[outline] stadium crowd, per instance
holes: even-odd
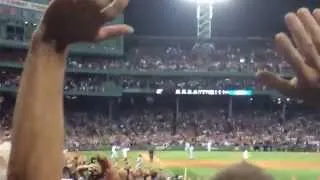
[[[177,42],[173,46],[154,45],[148,46],[144,44],[130,47],[125,60],[117,58],[71,56],[67,58],[67,63],[69,70],[78,71],[84,70],[95,71],[103,71],[107,70],[111,71],[142,72],[150,71],[195,72],[233,72],[254,73],[260,70],[266,70],[286,74],[292,73],[292,70],[286,62],[282,60],[278,53],[274,51],[270,43],[261,40],[257,42],[250,40],[241,43],[227,42],[214,44],[210,43],[197,44],[188,48],[180,48],[185,44]],[[164,89],[168,88],[185,89],[245,89],[250,88],[256,90],[265,90],[268,88],[258,83],[253,79],[229,78],[222,79],[202,78],[176,78],[172,79],[162,78],[144,78],[129,76],[115,76],[109,75],[108,78],[97,75],[91,74],[79,77],[75,76],[67,76],[65,88],[66,91],[97,92],[106,92],[105,84],[110,78],[126,89],[133,88]],[[9,64],[16,63],[22,63],[26,53],[22,51],[13,52],[8,50],[3,50],[0,54],[1,63]],[[1,87],[10,88],[17,87],[20,77],[17,72],[13,73],[4,68],[1,73],[3,77],[0,80]],[[9,73],[11,75],[3,75]]]
[[[113,77],[115,84],[125,89],[153,89],[151,90],[160,89],[215,89],[219,90],[234,89],[244,89],[265,90],[268,88],[257,82],[253,79],[229,78],[220,78],[215,79],[209,78],[187,78],[179,79],[157,78],[140,78],[134,77],[125,76],[121,77]],[[66,77],[65,82],[65,91],[78,92],[102,92],[102,93],[107,91],[106,84],[111,81],[104,76],[91,74],[87,75],[70,75]],[[17,88],[19,84],[20,78],[20,72],[16,71],[12,71],[5,69],[0,69],[0,88]]]
[[[218,148],[231,148],[229,149],[242,148],[248,146],[253,148],[258,147],[265,150],[290,150],[305,149],[311,151],[319,151],[320,139],[320,123],[318,120],[320,114],[316,113],[293,113],[285,120],[281,118],[279,111],[272,113],[266,110],[258,110],[248,109],[234,112],[232,118],[227,118],[227,110],[221,109],[209,109],[203,108],[196,110],[183,111],[179,113],[179,118],[175,119],[175,111],[171,109],[161,108],[157,108],[149,109],[144,108],[133,110],[124,110],[118,117],[111,119],[106,113],[66,111],[66,139],[65,144],[68,149],[74,150],[79,149],[83,150],[104,149],[118,142],[128,142],[132,149],[144,149],[145,145],[151,141],[158,147],[168,148],[184,146],[185,142],[189,142],[195,138],[196,147],[204,147],[209,140],[213,142],[213,147]],[[11,113],[3,111],[1,121],[1,132],[5,132],[10,124]]]
[[[178,41],[173,45],[154,44],[148,45],[143,44],[133,45],[129,48],[125,60],[118,57],[102,57],[82,56],[72,55],[67,58],[67,62],[68,68],[77,70],[81,69],[100,70],[118,70],[140,72],[154,71],[195,72],[237,72],[254,73],[260,70],[267,70],[284,74],[293,72],[290,67],[278,54],[273,48],[268,41],[263,40],[259,40],[258,43],[253,40],[244,40],[244,43],[224,42],[221,46],[219,42],[198,44],[191,46],[191,42],[187,43]],[[22,63],[25,56],[25,52],[12,52],[7,50],[3,50],[0,54],[0,58],[2,62],[13,62]],[[156,39],[151,41],[158,41]],[[188,48],[183,46],[189,46]]]
[[[198,146],[204,146],[210,139],[216,147],[242,147],[249,144],[253,149],[255,145],[263,147],[264,145],[275,150],[281,150],[300,149],[307,148],[314,151],[319,150],[320,138],[320,122],[316,119],[320,116],[317,114],[296,114],[282,122],[279,117],[279,114],[271,114],[267,111],[256,111],[248,110],[244,112],[235,113],[232,120],[226,120],[224,110],[204,110],[181,112],[179,120],[175,122],[173,112],[168,110],[161,109],[157,110],[146,110],[125,112],[118,120],[110,120],[101,114],[90,115],[87,113],[72,113],[72,118],[67,118],[67,140],[66,145],[71,147],[77,144],[82,147],[90,149],[98,147],[104,147],[114,143],[119,138],[124,138],[128,140],[133,147],[140,148],[151,140],[159,146],[183,146],[185,142],[191,141],[194,137]],[[176,133],[172,132],[176,127]],[[91,148],[85,147],[87,144]],[[89,120],[88,116],[93,117]]]
[[[232,43],[222,46],[217,43],[209,43],[197,44],[192,47],[186,48],[180,48],[185,44],[175,43],[179,45],[164,46],[166,45],[140,45],[129,48],[125,61],[113,59],[107,60],[103,58],[88,58],[74,57],[68,58],[68,67],[84,69],[86,68],[100,70],[114,70],[116,69],[143,72],[153,71],[196,72],[240,72],[253,73],[259,70],[268,70],[273,72],[286,73],[293,73],[290,67],[286,62],[282,60],[278,53],[273,50],[268,43],[263,41],[262,43],[260,42],[258,48],[255,43],[241,44],[233,45]]]
[[[121,139],[129,142],[134,147],[141,147],[151,140],[159,146],[180,146],[195,137],[198,146],[204,146],[210,139],[216,147],[242,147],[249,145],[253,148],[258,146],[283,150],[306,147],[316,151],[319,147],[320,135],[319,130],[320,124],[316,120],[318,116],[297,114],[283,122],[278,114],[271,114],[267,111],[257,111],[247,110],[247,112],[235,113],[231,119],[226,118],[226,110],[211,110],[205,109],[181,112],[177,120],[173,111],[168,109],[157,109],[147,110],[141,110],[124,112],[116,119],[111,119],[105,114],[86,112],[66,112],[66,147],[73,149],[102,149]],[[242,72],[251,73],[261,70],[268,70],[281,73],[290,73],[291,69],[272,48],[268,43],[264,42],[252,49],[253,43],[242,43],[236,46],[207,43],[194,45],[187,48],[181,48],[181,46],[138,46],[130,49],[125,60],[115,58],[87,57],[72,56],[67,59],[67,67],[71,70],[126,70],[142,72],[149,71],[218,72]],[[105,85],[110,79],[120,86],[125,89],[139,88],[158,89],[244,89],[251,88],[255,90],[266,90],[267,88],[252,79],[227,78],[223,79],[201,78],[186,78],[182,79],[176,78],[142,78],[131,76],[106,76],[94,74],[88,74],[82,75],[75,74],[66,76],[64,90],[68,92],[107,92]],[[2,68],[0,75],[0,88],[17,88],[20,80],[20,71]],[[11,52],[3,51],[0,55],[1,63],[23,63],[24,52]],[[1,116],[8,118],[10,113],[5,113]],[[6,120],[1,124],[8,124]]]
[[[214,150],[225,149],[239,150],[243,148],[252,148],[252,150],[260,150],[271,151],[275,150],[284,151],[296,150],[319,151],[320,135],[320,122],[318,121],[320,114],[293,110],[285,120],[281,118],[280,111],[257,110],[253,109],[241,110],[235,109],[232,118],[227,118],[228,114],[226,109],[210,108],[202,108],[185,110],[179,113],[179,118],[175,120],[176,117],[174,109],[152,107],[154,108],[142,108],[136,107],[125,110],[121,110],[120,114],[112,118],[105,112],[79,111],[74,111],[66,109],[65,120],[65,147],[71,151],[84,150],[104,150],[114,144],[127,142],[132,150],[138,149],[145,150],[145,145],[151,141],[159,150],[164,150],[167,148],[178,148],[182,149],[186,142],[190,142],[194,139],[196,148],[205,148],[208,141],[212,141]],[[124,166],[122,160],[117,167],[123,176],[127,175],[127,170],[130,169],[130,176],[146,176],[158,174],[164,177],[173,176],[162,172],[162,170],[149,169],[137,170],[131,165]],[[11,114],[12,108],[1,108],[7,110],[1,112],[1,136],[5,137],[11,123]],[[99,171],[96,166],[90,165],[90,171]],[[77,165],[82,165],[87,164],[84,162]],[[4,100],[3,105],[8,106]]]
[[[66,110],[65,119],[65,147],[70,150],[103,150],[118,142],[125,142],[130,145],[130,149],[143,149],[151,141],[158,149],[177,148],[182,148],[186,142],[193,142],[197,148],[204,148],[209,140],[213,143],[213,149],[228,149],[237,150],[250,147],[254,150],[262,150],[269,151],[276,150],[285,151],[296,150],[319,151],[320,139],[320,124],[318,120],[319,114],[315,113],[295,113],[287,119],[282,119],[279,111],[271,113],[267,110],[258,110],[248,109],[244,111],[235,111],[231,118],[226,117],[228,113],[226,109],[209,109],[204,107],[196,110],[181,111],[178,116],[173,109],[157,108],[152,109],[144,108],[125,110],[116,118],[112,117],[105,113]],[[222,47],[216,47],[212,44],[198,44],[201,48],[195,46],[190,48],[168,47],[161,48],[137,47],[130,50],[126,60],[85,57],[84,58],[71,56],[67,60],[68,69],[75,71],[88,70],[92,71],[107,70],[141,72],[154,71],[169,72],[235,72],[253,73],[259,70],[267,70],[280,73],[292,73],[288,64],[281,60],[277,53],[270,48],[258,48],[253,51],[246,51],[247,47],[242,48]],[[111,81],[124,89],[242,89],[266,90],[267,87],[250,78],[207,78],[203,77],[179,78],[144,78],[132,76],[116,76],[108,75],[71,73],[66,76],[64,88],[65,92],[88,93],[103,93],[107,91],[106,84]],[[19,86],[20,78],[20,70],[14,69],[0,68],[0,88],[9,89],[15,89]],[[174,176],[163,173],[159,170],[153,171],[149,169],[137,170],[129,166],[120,165],[118,171],[125,175],[136,176],[156,176],[160,177]],[[5,137],[10,128],[12,113],[12,107],[1,113],[1,136]],[[4,53],[0,55],[3,64],[23,63],[24,53]],[[99,171],[94,168],[85,166],[92,171]],[[180,179],[176,175],[173,179]]]

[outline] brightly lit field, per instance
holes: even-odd
[[[220,169],[234,163],[242,161],[242,152],[209,152],[201,151],[195,152],[195,159],[189,161],[187,154],[183,151],[164,151],[160,152],[156,152],[156,159],[152,165],[147,162],[148,155],[147,152],[129,152],[129,158],[133,168],[137,154],[141,153],[145,159],[145,166],[147,167],[158,168],[169,173],[183,175],[187,171],[188,179],[194,180],[203,179],[210,179]],[[250,152],[249,162],[253,163],[265,169],[274,176],[276,180],[320,180],[320,153],[302,153],[280,152]],[[83,152],[89,156],[96,154],[97,152]],[[100,153],[110,156],[110,152],[98,152]]]

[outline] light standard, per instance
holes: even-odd
[[[213,9],[216,4],[219,4],[224,2],[228,0],[187,0],[185,1],[190,1],[196,4],[197,10],[197,37],[200,39],[211,39],[212,32],[213,28],[213,21],[212,23],[213,15]]]

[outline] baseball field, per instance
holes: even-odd
[[[159,168],[169,173],[182,175],[186,172],[188,179],[195,180],[206,180],[213,176],[217,171],[234,163],[241,162],[242,160],[242,152],[220,152],[212,151],[214,152],[199,151],[194,153],[195,158],[193,160],[189,160],[186,152],[182,151],[163,151],[159,152],[156,152],[156,158],[152,165],[148,161],[148,156],[147,152],[129,152],[128,155],[133,168],[135,165],[135,160],[138,154],[141,153],[144,159],[144,166],[148,167]],[[250,152],[248,161],[261,167],[267,170],[267,172],[273,175],[276,180],[320,180],[320,153],[303,153],[281,152]],[[96,152],[84,152],[89,156],[98,153]],[[99,152],[107,155],[110,157],[110,152]]]

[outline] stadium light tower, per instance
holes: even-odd
[[[212,34],[213,26],[212,20],[213,18],[213,9],[215,5],[226,2],[228,0],[187,0],[185,1],[190,1],[196,4],[197,10],[197,37],[200,39],[210,39]]]

